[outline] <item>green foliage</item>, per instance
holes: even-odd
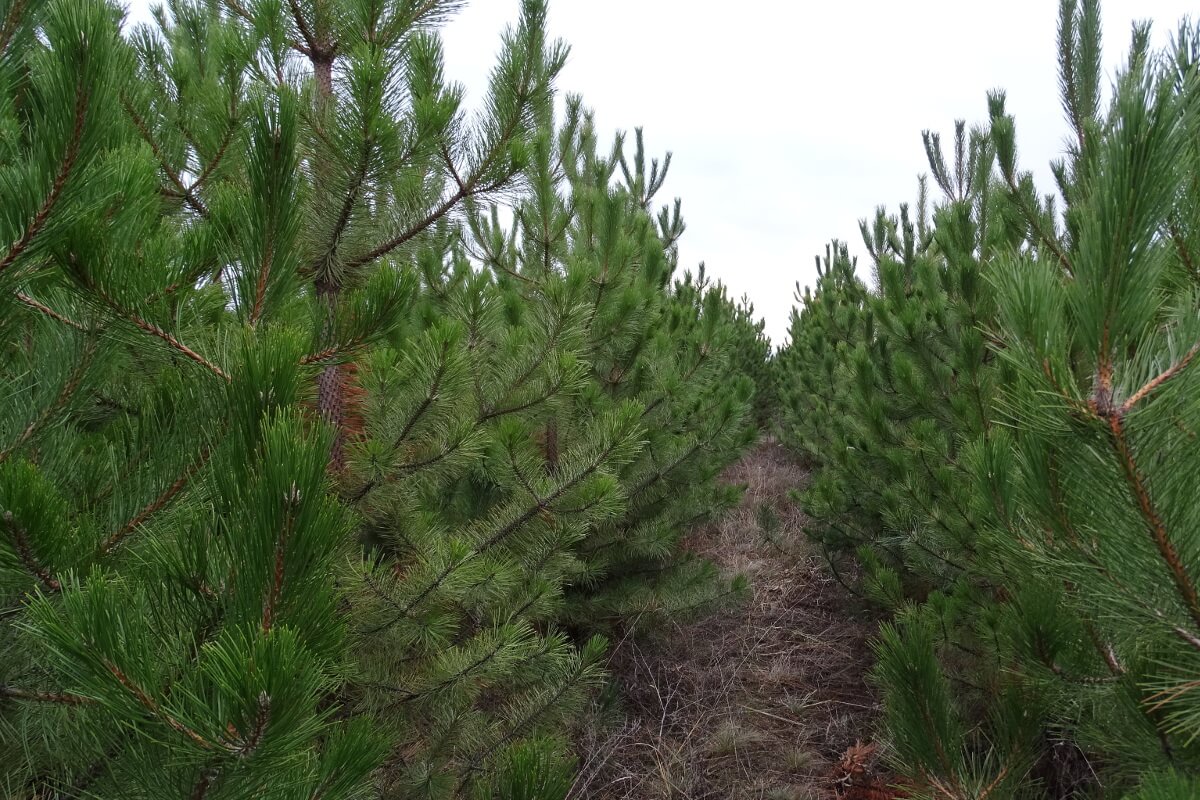
[[[878,663],[875,674],[884,687],[896,687],[887,695],[886,718],[897,755],[904,764],[919,765],[923,771],[934,775],[952,769],[950,759],[962,750],[965,735],[952,703],[949,682],[941,671],[934,648],[935,634],[926,620],[918,620],[899,627],[885,624],[877,644]]]
[[[1175,773],[1165,773],[1151,777],[1145,782],[1136,793],[1131,796],[1131,800],[1184,800],[1195,796],[1200,790],[1200,786],[1193,780]]]
[[[0,53],[0,293],[0,782],[11,796],[167,798],[563,796],[570,762],[549,744],[603,679],[604,632],[703,608],[745,587],[721,584],[710,565],[679,553],[686,528],[737,501],[716,477],[753,437],[753,381],[738,366],[749,355],[766,362],[760,323],[706,280],[675,276],[680,204],[652,213],[669,161],[647,163],[640,133],[631,160],[620,141],[604,155],[579,99],[567,100],[562,126],[553,127],[553,81],[567,50],[545,36],[545,3],[530,0],[505,36],[482,112],[468,116],[459,87],[444,83],[437,28],[456,2],[174,2],[126,40],[117,34],[118,11],[104,3],[51,0],[5,7]]]
[[[1183,26],[1171,51],[1151,55],[1144,27],[1135,28],[1131,59],[1116,81],[1108,109],[1100,108],[1099,10],[1095,2],[1062,3],[1060,75],[1072,138],[1065,161],[1055,165],[1060,200],[1040,196],[1017,164],[1015,125],[999,92],[990,96],[988,127],[957,126],[950,158],[936,133],[924,135],[932,182],[942,194],[930,211],[923,179],[917,207],[893,217],[882,211],[861,227],[876,279],[870,291],[858,280],[844,248],[834,245],[793,318],[791,343],[781,354],[785,439],[821,469],[802,501],[815,521],[811,533],[836,560],[858,551],[868,597],[905,611],[880,636],[876,676],[884,691],[887,725],[898,765],[928,797],[1084,796],[1139,790],[1146,796],[1171,796],[1200,771],[1193,689],[1200,658],[1200,616],[1196,604],[1196,452],[1198,300],[1193,240],[1197,79],[1196,30]],[[1066,749],[1087,769],[1054,754]],[[1148,779],[1174,769],[1179,778]]]
[[[572,760],[564,757],[560,744],[550,740],[531,740],[516,747],[503,758],[498,768],[494,786],[488,797],[492,800],[565,800],[572,786],[575,766]]]

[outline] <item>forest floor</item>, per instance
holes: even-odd
[[[810,800],[886,796],[862,787],[885,785],[872,738],[880,706],[865,676],[871,661],[870,643],[879,619],[832,577],[822,556],[804,537],[805,517],[787,493],[806,484],[810,475],[781,446],[764,441],[726,472],[725,481],[748,486],[740,507],[719,521],[694,531],[686,544],[689,550],[714,561],[725,575],[746,574],[751,584],[748,598],[713,613],[648,635],[626,638],[614,646],[609,667],[615,681],[617,724],[610,713],[600,715],[580,733],[581,771],[570,797],[579,800]]]

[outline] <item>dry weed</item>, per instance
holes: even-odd
[[[838,787],[832,778],[843,753],[857,742],[872,740],[877,704],[864,679],[876,620],[832,576],[804,537],[805,516],[787,494],[806,484],[809,474],[778,445],[764,442],[726,473],[726,481],[747,485],[742,504],[723,519],[691,534],[688,549],[714,561],[726,575],[747,574],[752,592],[746,603],[642,637],[625,638],[613,651],[609,666],[619,691],[624,723],[614,726],[600,713],[580,731],[578,745],[586,757],[571,797],[581,800],[720,800],[835,797]]]

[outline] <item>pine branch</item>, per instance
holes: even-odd
[[[1111,674],[1116,677],[1125,675],[1125,669],[1120,663],[1112,644],[1104,641],[1091,621],[1085,620],[1084,624],[1092,644],[1105,663]]]
[[[699,370],[708,360],[710,353],[706,347],[700,350],[699,355],[695,363],[682,378],[681,385],[688,385]],[[657,409],[661,405],[673,396],[669,393],[665,393],[647,405],[641,415],[641,419],[645,419]]]
[[[559,313],[557,317],[554,328],[536,357],[532,361],[508,386],[505,393],[506,398],[526,384],[553,353],[567,327],[567,315]],[[495,406],[482,412],[479,422],[484,422],[493,418],[525,409],[542,401],[538,401],[510,410],[499,412]],[[561,379],[552,391],[543,401],[556,393],[561,386]]]
[[[39,562],[34,554],[25,529],[16,521],[12,512],[6,510],[0,516],[0,522],[7,531],[17,554],[21,562],[28,572],[39,580],[46,590],[52,593],[59,593],[62,589],[62,584],[48,569]]]
[[[1129,413],[1135,406],[1160,387],[1186,369],[1200,352],[1200,342],[1191,347],[1181,360],[1149,381],[1130,397],[1121,407],[1118,413],[1123,415]]]
[[[423,5],[418,8],[413,10],[412,14],[408,17],[406,26],[416,27],[420,25],[422,20],[436,10],[443,0],[427,0]]]
[[[436,223],[454,209],[456,205],[468,195],[468,190],[460,189],[425,217],[407,230],[363,255],[353,259],[346,265],[350,269],[356,269],[370,263],[397,248],[405,244]]]
[[[189,205],[202,217],[206,219],[210,217],[210,212],[206,205],[194,194],[193,187],[186,186],[166,158],[144,119],[139,115],[126,95],[122,92],[121,101],[123,108],[159,162],[160,166],[170,182],[174,185],[179,198],[183,200]]]
[[[326,363],[338,360],[349,360],[356,351],[367,343],[367,337],[359,335],[352,338],[347,341],[333,344],[321,350],[303,356],[299,362],[302,366],[308,366]]]
[[[392,451],[397,450],[408,437],[439,395],[449,363],[449,355],[450,341],[444,341],[439,356],[439,362],[428,391],[418,406],[410,416],[392,445]]]
[[[544,498],[533,496],[534,504],[515,520],[500,528],[477,548],[476,554],[487,551],[516,531],[535,517],[549,509],[554,502],[597,472],[618,445],[615,438],[590,464],[570,479],[565,482]]]
[[[190,187],[193,191],[203,185],[214,172],[223,159],[228,147],[239,128],[239,121],[236,116],[236,100],[231,103],[229,124],[225,134],[216,151],[206,164]]]
[[[1119,682],[1122,676],[1118,674],[1111,674],[1107,676],[1075,676],[1070,674],[1045,651],[1044,642],[1038,641],[1034,649],[1038,660],[1058,678],[1068,683],[1090,686],[1111,684]]]
[[[582,666],[576,673],[566,680],[542,703],[529,712],[526,716],[514,723],[504,735],[472,760],[459,783],[455,793],[461,793],[471,779],[471,775],[479,770],[481,765],[507,745],[515,740],[541,717],[553,708],[558,702],[583,677]]]
[[[947,491],[943,493],[950,498],[951,505],[972,533],[978,533],[978,529],[974,520],[960,504],[957,492]],[[937,477],[934,469],[927,460],[925,448],[920,446],[915,448],[922,466],[930,483],[935,485],[940,482]],[[963,472],[954,458],[947,458],[949,463],[957,472]],[[973,547],[963,542],[965,549],[973,551]],[[971,480],[971,475],[963,475],[964,482]]]
[[[434,454],[419,461],[403,463],[393,469],[391,474],[379,479],[373,479],[369,481],[353,495],[352,502],[359,503],[372,491],[385,483],[390,483],[400,479],[403,475],[433,466],[451,456],[461,448],[467,437],[461,437]]]
[[[0,464],[2,464],[31,438],[62,408],[67,404],[78,388],[87,369],[90,365],[95,351],[95,340],[89,340],[82,356],[53,402],[45,407],[40,414],[31,421],[24,430],[8,448],[0,451]]]
[[[42,314],[71,327],[79,331],[86,333],[90,331],[82,324],[70,319],[23,292],[17,292],[15,295],[18,301]]]
[[[1074,277],[1074,269],[1068,255],[1061,247],[1056,238],[1045,231],[1037,214],[1029,206],[1011,175],[1004,175],[1005,180],[1010,192],[1010,196],[1035,235],[1055,256],[1068,276]]]
[[[85,127],[88,104],[88,97],[81,82],[76,87],[76,94],[74,110],[74,121],[70,138],[49,191],[19,240],[13,244],[4,258],[0,260],[0,274],[10,267],[30,245],[43,228],[59,200],[78,159]]]
[[[108,500],[118,488],[124,486],[138,466],[142,464],[154,448],[154,441],[148,441],[139,448],[132,458],[127,459],[125,464],[115,476],[108,480],[89,497],[88,502],[93,507]],[[116,401],[98,394],[97,401],[104,406],[132,417],[141,417],[139,411]]]
[[[314,274],[320,275],[329,274],[336,260],[340,242],[349,224],[354,207],[366,183],[372,147],[368,123],[370,118],[364,115],[364,124],[361,134],[362,144],[360,158],[352,180],[343,199],[343,203],[324,251],[315,261],[311,269]]]
[[[174,718],[169,714],[142,688],[131,679],[115,664],[102,657],[101,662],[111,675],[145,708],[155,717],[205,750],[212,750],[216,747],[200,734]]]
[[[254,301],[249,320],[251,326],[256,325],[262,313],[268,279],[274,256],[274,232],[273,227],[268,234],[265,250],[260,268],[258,281],[256,285]]]
[[[54,704],[72,706],[89,705],[96,702],[92,698],[70,693],[60,693],[18,688],[10,685],[0,685],[0,698],[25,702]]]
[[[1168,225],[1168,233],[1176,249],[1179,259],[1193,280],[1200,280],[1200,269],[1192,257],[1186,240],[1179,227],[1177,219],[1172,219]]]
[[[366,634],[376,634],[393,626],[406,617],[431,594],[455,571],[471,560],[495,546],[547,509],[554,502],[598,471],[619,444],[615,437],[597,456],[590,464],[573,477],[563,483],[545,498],[534,496],[532,505],[516,518],[498,529],[458,563],[450,563],[409,602],[401,610],[397,616],[368,630]]]
[[[307,355],[301,358],[300,364],[305,366],[309,365],[318,364],[329,361],[341,354],[345,348],[341,345],[333,345],[322,350]]]
[[[510,125],[503,132],[495,147],[465,183],[460,182],[459,187],[451,196],[416,224],[392,239],[383,243],[367,253],[352,260],[346,265],[350,269],[357,269],[377,259],[408,242],[435,224],[453,210],[460,201],[477,194],[485,194],[500,188],[509,178],[502,178],[486,186],[480,186],[483,176],[516,134],[522,114],[514,114]],[[529,91],[527,87],[523,87],[522,98]]]
[[[125,308],[114,298],[89,278],[81,267],[75,254],[70,252],[68,259],[80,281],[110,308],[115,313],[142,331],[159,339],[187,358],[202,366],[227,383],[232,381],[231,376],[215,364],[197,353],[164,330],[142,318],[132,311]]]
[[[204,367],[212,373],[228,383],[232,381],[231,376],[215,364],[197,353],[176,339],[169,333],[131,312],[120,307],[108,295],[101,295],[108,305],[117,313],[143,331],[158,338],[187,358]]]
[[[742,594],[739,590],[731,588],[712,596],[700,599],[695,602],[677,606],[664,605],[661,610],[665,616],[670,617],[686,616],[701,608],[709,607]]]
[[[122,544],[125,539],[149,519],[168,505],[174,498],[207,463],[213,452],[213,446],[206,446],[195,461],[191,462],[170,486],[157,497],[141,509],[136,515],[110,536],[99,548],[99,555],[106,556]]]
[[[194,288],[197,281],[206,275],[210,275],[213,282],[219,284],[225,267],[218,265],[212,260],[197,267],[163,289],[156,290],[146,297],[142,302],[147,305],[151,304],[161,298],[173,295],[184,287]]]
[[[1175,626],[1171,629],[1179,638],[1200,653],[1200,638],[1194,634],[1179,626]],[[1161,618],[1165,617],[1161,613],[1157,614]]]
[[[128,743],[126,739],[118,739],[101,757],[92,763],[65,793],[67,797],[86,797],[88,789],[105,774],[106,770],[115,762]]]
[[[468,187],[460,175],[455,165],[452,157],[444,141],[439,149],[448,170],[455,181],[456,185],[460,191],[466,191]]]
[[[214,154],[205,164],[201,172],[191,184],[183,192],[163,190],[170,196],[187,200],[203,217],[208,215],[195,204],[203,205],[195,193],[213,174],[223,159],[228,147],[233,140],[239,128],[235,98],[231,103],[229,111],[229,123],[225,133]],[[181,129],[192,145],[199,159],[201,155],[200,149],[193,136],[180,124]],[[148,130],[142,126],[138,127],[144,138],[149,136]],[[162,164],[163,160],[151,142],[151,146]],[[163,293],[172,294],[177,287],[170,287]],[[177,187],[181,185],[179,180],[175,180]]]
[[[529,410],[550,400],[560,393],[565,383],[565,376],[561,376],[550,385],[547,391],[536,397],[511,407],[493,409],[482,415],[479,419],[480,424],[500,417]]]
[[[409,615],[411,608],[400,604],[378,584],[369,569],[363,571],[362,576],[365,585],[382,601],[403,617]],[[398,534],[412,547],[411,543],[402,531]],[[418,551],[417,558],[423,564],[427,563]],[[413,660],[416,655],[404,657],[403,661]]]
[[[1108,413],[1107,420],[1114,449],[1119,458],[1126,482],[1138,506],[1158,553],[1168,568],[1176,588],[1193,622],[1200,628],[1200,596],[1177,549],[1171,539],[1162,516],[1155,505],[1128,441],[1123,418],[1119,413]]]
[[[252,25],[256,24],[253,16],[248,9],[237,0],[224,0],[224,4],[233,14]],[[311,57],[312,51],[300,42],[294,39],[288,38],[287,41],[289,47],[307,57]]]
[[[390,710],[436,693],[467,677],[493,660],[500,654],[507,644],[504,640],[498,639],[494,646],[468,665],[433,686],[419,692],[415,692],[397,687],[384,687],[391,691],[404,694],[405,696],[391,703],[385,710]]]
[[[2,26],[0,26],[0,56],[4,55],[17,29],[20,24],[22,15],[26,9],[27,0],[14,0],[5,18]]]
[[[559,465],[559,441],[558,418],[557,413],[552,413],[546,425],[542,434],[543,455],[545,464],[545,471],[550,474],[556,473]]]
[[[682,455],[663,469],[656,468],[652,473],[637,484],[629,491],[628,496],[631,502],[657,483],[665,478],[704,448],[707,442],[698,441]]]
[[[534,280],[520,273],[501,263],[495,258],[489,258],[488,261],[489,266],[527,285],[532,286],[537,285]],[[522,296],[528,297],[526,294]]]
[[[393,451],[397,450],[432,405],[440,390],[448,364],[449,343],[443,343],[438,366],[428,391],[422,401],[409,417],[392,446]],[[477,426],[499,417],[527,410],[545,402],[559,393],[563,384],[562,379],[552,385],[548,392],[534,399],[510,408],[483,411],[475,422]],[[547,345],[529,368],[509,388],[509,393],[521,383],[528,380],[551,351],[563,328],[561,323]],[[394,471],[395,476],[414,468],[428,466],[457,450],[457,444],[431,459],[414,465],[402,465]],[[382,482],[389,479],[371,479],[355,494],[354,501],[359,502]]]
[[[516,609],[508,616],[509,620],[518,619],[523,618],[532,606],[548,593],[548,589],[543,589],[529,598],[526,602]],[[539,648],[539,652],[534,654],[535,657],[540,657],[545,654],[548,650],[543,643],[543,647]],[[538,569],[542,568],[551,554],[548,553],[546,558],[539,562]]]
[[[538,495],[532,485],[523,473],[515,457],[515,453],[510,449],[507,454],[510,468],[521,486],[528,495],[537,502],[538,500]]]
[[[1072,416],[1079,418],[1085,418],[1098,416],[1097,411],[1088,404],[1069,394],[1054,375],[1049,358],[1044,358],[1042,364],[1042,372],[1057,394],[1067,405]]]
[[[271,701],[266,692],[261,692],[258,698],[255,718],[253,726],[249,732],[243,735],[239,733],[239,738],[230,749],[232,754],[239,758],[247,758],[255,752],[261,743],[270,719]]]
[[[1073,131],[1076,135],[1080,152],[1084,149],[1083,119],[1078,96],[1078,81],[1075,71],[1076,52],[1079,44],[1079,38],[1077,30],[1077,6],[1075,0],[1062,0],[1060,4],[1059,51],[1060,85],[1064,103]]]
[[[284,578],[286,549],[295,526],[297,512],[301,502],[301,496],[298,487],[293,483],[289,492],[284,499],[284,523],[277,537],[274,553],[272,578],[264,604],[262,619],[262,632],[269,633],[273,624]]]
[[[296,0],[288,0],[289,9],[305,43],[307,55],[314,59],[329,55],[325,50],[319,47],[315,37],[306,20],[303,13]]]

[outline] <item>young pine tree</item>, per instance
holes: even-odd
[[[648,210],[666,167],[645,172],[641,147],[623,185],[611,182],[622,155],[598,156],[590,123],[573,102],[561,132],[551,129],[551,84],[566,50],[545,40],[545,5],[529,1],[505,40],[482,110],[468,116],[458,87],[445,84],[435,28],[455,3],[174,2],[123,41],[111,5],[54,1],[10,4],[0,15],[0,166],[5,248],[0,253],[0,586],[0,760],[6,794],[68,797],[443,797],[559,790],[565,763],[554,737],[599,678],[603,640],[578,635],[632,613],[684,611],[724,593],[704,565],[680,559],[676,546],[687,520],[719,509],[734,493],[714,490],[714,476],[748,439],[749,388],[727,351],[734,318],[717,290],[700,295],[671,284],[679,207],[654,218]],[[508,196],[519,224],[508,231],[481,211]]]
[[[1156,56],[1147,50],[1148,28],[1135,25],[1130,61],[1117,78],[1107,113],[1088,94],[1095,77],[1068,84],[1065,102],[1077,137],[1067,162],[1056,168],[1067,203],[1064,231],[1054,239],[1055,258],[1012,258],[997,276],[1003,358],[1012,371],[999,400],[1012,439],[1000,441],[981,459],[995,494],[1012,559],[1055,582],[1058,615],[1082,620],[1082,627],[1042,620],[1021,625],[1024,638],[1038,637],[1048,672],[1068,671],[1082,639],[1092,645],[1087,674],[1101,677],[1100,685],[1069,699],[1081,707],[1076,735],[1086,749],[1113,755],[1112,774],[1131,784],[1154,772],[1177,771],[1143,791],[1148,797],[1186,791],[1200,764],[1190,685],[1197,668],[1195,583],[1198,569],[1190,534],[1197,511],[1192,432],[1196,415],[1197,279],[1191,250],[1197,123],[1197,29],[1181,26],[1173,50]],[[1013,123],[993,97],[993,129],[1004,175],[1014,172]],[[1064,24],[1064,62],[1087,57],[1089,7],[1084,5],[1075,30]]]
[[[685,611],[722,594],[709,566],[679,559],[677,543],[688,521],[727,502],[731,493],[713,491],[714,476],[746,440],[749,392],[718,394],[721,383],[742,381],[713,343],[702,369],[688,357],[726,335],[726,318],[717,314],[702,335],[663,325],[667,312],[701,316],[700,298],[666,289],[672,266],[661,233],[629,187],[611,181],[618,157],[597,154],[591,118],[571,99],[560,131],[544,128],[532,144],[525,179],[531,188],[507,229],[496,210],[472,215],[466,242],[450,247],[448,261],[433,247],[417,256],[424,284],[415,325],[359,365],[365,398],[363,435],[350,446],[344,495],[362,512],[371,551],[356,592],[365,618],[361,645],[366,676],[358,703],[407,732],[389,769],[404,795],[439,796],[455,791],[494,757],[530,734],[555,733],[597,679],[601,640],[577,649],[562,625],[577,631],[614,624],[625,617]],[[697,494],[679,496],[681,482]]]
[[[876,675],[884,691],[886,725],[895,760],[921,796],[945,798],[1118,795],[1165,798],[1192,794],[1198,762],[1191,702],[1196,632],[1190,609],[1195,575],[1189,535],[1196,507],[1190,453],[1197,301],[1192,246],[1197,33],[1184,25],[1171,52],[1151,54],[1147,28],[1135,27],[1130,62],[1117,81],[1108,110],[1100,108],[1099,5],[1062,3],[1060,75],[1072,137],[1067,158],[1054,166],[1062,212],[1017,168],[1014,125],[999,94],[990,98],[991,127],[968,135],[961,126],[949,166],[935,137],[925,136],[931,172],[943,195],[930,223],[881,218],[863,230],[879,283],[863,302],[868,321],[844,348],[825,339],[857,293],[826,278],[794,322],[792,351],[780,360],[814,373],[797,380],[790,427],[823,469],[807,498],[819,538],[861,549],[870,595],[900,608],[878,641]],[[798,414],[821,414],[824,407],[850,410],[824,434]],[[818,377],[853,376],[854,388],[821,390]]]
[[[351,541],[352,519],[330,494],[326,466],[332,435],[299,413],[313,371],[302,364],[307,342],[302,328],[267,321],[285,310],[270,296],[253,308],[246,293],[232,298],[195,281],[211,255],[250,246],[242,231],[194,226],[164,193],[158,157],[124,107],[125,93],[138,84],[134,53],[118,36],[116,10],[98,1],[12,4],[0,44],[4,249],[0,261],[0,373],[5,399],[0,417],[0,626],[0,754],[5,793],[15,796],[108,797],[354,797],[365,791],[384,742],[360,721],[333,716],[327,703],[343,680],[347,631],[332,575]],[[240,154],[257,180],[230,188],[229,203],[259,191],[281,199],[294,190],[297,101],[283,88],[247,109]],[[282,234],[274,250],[284,266],[297,264]]]

